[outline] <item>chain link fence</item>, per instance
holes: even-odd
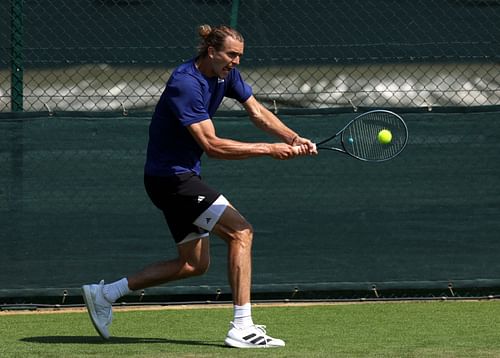
[[[484,106],[500,105],[500,1],[476,0],[344,0],[338,1],[316,0],[293,1],[277,0],[82,0],[12,0],[0,2],[0,71],[0,112],[21,111],[150,111],[156,103],[172,68],[195,55],[197,40],[196,27],[201,24],[229,24],[241,31],[245,37],[245,56],[240,67],[256,96],[271,107],[316,109],[352,106],[385,107]],[[223,109],[239,109],[238,104],[225,101]]]

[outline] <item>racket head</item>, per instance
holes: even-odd
[[[346,153],[362,161],[380,162],[389,160],[400,154],[406,146],[408,139],[408,129],[406,124],[402,117],[391,111],[379,109],[367,112],[360,115],[355,118],[342,129],[340,138],[341,144]],[[380,131],[385,130],[389,130],[392,135],[392,139],[387,143],[382,143],[378,138]]]

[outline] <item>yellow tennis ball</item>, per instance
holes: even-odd
[[[382,129],[378,134],[378,139],[379,143],[384,144],[389,144],[392,140],[392,132],[386,129]]]

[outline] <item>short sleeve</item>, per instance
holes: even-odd
[[[240,73],[237,69],[233,69],[230,76],[228,89],[226,95],[226,97],[232,98],[242,103],[246,101],[252,94],[252,90],[251,86],[246,83],[243,79]]]
[[[167,85],[166,91],[167,95],[167,102],[171,110],[184,126],[188,126],[194,123],[200,122],[210,118],[205,105],[203,97],[203,91],[202,84],[194,77],[188,74],[179,74],[172,78]]]

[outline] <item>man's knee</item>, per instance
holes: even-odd
[[[186,274],[188,276],[199,276],[204,274],[208,271],[210,264],[210,260],[207,256],[207,258],[202,258],[198,260],[190,261],[185,261],[183,265],[183,270]]]
[[[213,232],[217,235],[222,238],[230,245],[236,245],[245,247],[247,246],[251,246],[254,231],[252,226],[237,210],[232,207],[228,207],[225,211],[223,215],[215,226]]]
[[[189,242],[178,246],[178,251],[179,255],[177,259],[178,269],[182,276],[186,277],[202,275],[207,272],[210,265],[210,258],[208,237],[203,239]]]
[[[230,233],[230,238],[232,243],[236,244],[243,247],[247,247],[251,246],[253,239],[253,233],[254,235],[253,227],[248,223],[247,223],[236,230]]]

